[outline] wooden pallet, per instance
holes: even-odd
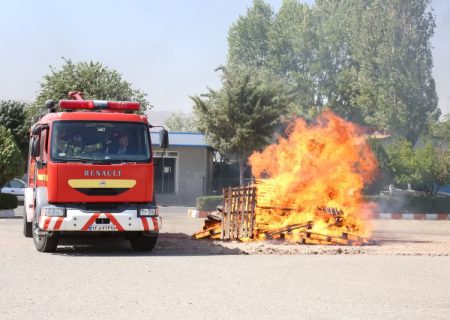
[[[256,188],[252,186],[246,186],[248,187],[232,188],[231,187],[223,189],[223,205],[221,231],[221,239],[228,240],[233,240],[243,238],[253,238],[254,234],[253,233],[255,221],[256,192]]]

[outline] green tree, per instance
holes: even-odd
[[[416,149],[415,156],[417,164],[417,170],[421,180],[421,183],[426,193],[430,196],[435,196],[436,194],[443,185],[450,183],[450,157],[449,153],[433,145],[431,141],[427,141],[422,147]]]
[[[165,121],[164,125],[171,131],[186,132],[198,132],[197,125],[197,120],[194,114],[185,113],[181,111],[172,112],[169,116]]]
[[[318,69],[316,57],[317,53],[317,32],[312,10],[308,5],[302,4],[294,0],[285,0],[276,14],[271,25],[268,35],[268,53],[267,63],[265,64],[266,72],[271,73],[283,81],[288,92],[292,92],[294,101],[296,102],[297,110],[292,110],[298,114],[304,115],[310,107],[322,106],[321,96],[316,94],[318,91],[316,78]]]
[[[23,174],[23,162],[20,151],[12,134],[9,129],[2,126],[0,126],[0,186],[3,186],[6,182],[15,177],[19,176]]]
[[[228,66],[240,68],[244,67],[249,68],[261,67],[266,63],[268,56],[268,38],[273,18],[273,11],[270,5],[266,4],[263,0],[253,0],[253,6],[248,9],[245,16],[240,16],[236,22],[231,26],[228,35],[228,41],[229,45],[228,54]]]
[[[270,6],[262,0],[254,1],[252,7],[231,26],[228,38],[229,45],[227,66],[231,68],[256,68],[283,81],[288,92],[294,92],[299,115],[316,114],[321,108],[328,107],[346,119],[362,124],[388,130],[413,142],[438,118],[439,112],[432,70],[431,39],[435,26],[430,0],[318,0],[310,7],[297,0],[284,0],[279,11],[274,14]]]
[[[30,123],[27,121],[26,112],[28,106],[27,104],[15,101],[0,101],[0,121],[1,125],[10,130],[15,140],[15,141],[21,152],[23,159],[26,159],[28,154],[28,148]]]
[[[391,183],[392,179],[392,174],[391,170],[389,166],[389,158],[387,153],[385,149],[379,139],[374,137],[369,137],[368,142],[377,160],[378,164],[378,169],[377,175],[370,184],[366,185],[364,190],[366,194],[379,194],[382,189]]]
[[[433,137],[441,138],[442,139],[448,141],[450,141],[450,118],[447,114],[441,121],[431,124],[430,131]]]
[[[420,184],[420,177],[417,170],[417,165],[415,156],[415,152],[412,143],[409,141],[404,139],[400,139],[395,141],[388,146],[386,150],[388,158],[388,165],[393,175],[394,182],[400,184],[406,185],[407,184]]]
[[[387,153],[389,160],[389,166],[393,174],[394,182],[401,184],[411,184],[421,186],[428,196],[435,196],[441,186],[445,185],[450,183],[450,153],[439,147],[434,145],[430,140],[426,140],[421,146],[414,148],[411,142],[405,139],[400,139],[390,145],[387,149]]]
[[[244,185],[244,170],[247,159],[253,151],[262,149],[270,142],[275,129],[279,123],[280,115],[286,110],[287,100],[276,83],[270,83],[263,80],[255,71],[235,72],[228,71],[224,68],[220,68],[223,72],[222,79],[222,88],[217,91],[210,89],[206,95],[190,97],[194,103],[194,112],[198,119],[198,128],[206,137],[214,148],[223,154],[239,162],[240,174],[240,184]]]
[[[144,112],[149,106],[145,93],[137,89],[133,89],[131,83],[123,80],[121,75],[116,71],[104,66],[99,62],[81,62],[75,63],[68,59],[63,58],[64,63],[60,69],[56,69],[51,66],[50,73],[44,76],[41,85],[40,91],[37,97],[34,105],[31,109],[31,115],[35,116],[40,113],[45,112],[44,107],[44,102],[49,99],[55,100],[66,99],[69,91],[83,91],[85,99],[97,99],[126,101],[135,100],[141,103],[142,108],[141,112]]]
[[[359,26],[357,20],[362,11],[360,1],[350,0],[337,1],[333,0],[318,0],[314,8],[313,13],[316,31],[316,60],[313,68],[317,85],[317,93],[315,93],[323,104],[345,119],[362,124],[366,124],[361,106],[354,102],[359,93],[357,78],[359,70],[359,65],[354,56],[354,37],[359,31]]]
[[[435,85],[432,75],[432,57],[430,40],[434,32],[435,23],[430,4],[430,0],[377,0],[365,1],[347,0],[359,2],[355,5],[360,6],[360,13],[357,17],[358,30],[354,34],[352,42],[353,58],[357,62],[359,70],[357,80],[359,93],[354,102],[363,108],[366,122],[372,125],[383,128],[400,135],[414,143],[430,121],[435,121],[439,115]]]

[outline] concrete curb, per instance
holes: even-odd
[[[373,213],[375,214],[371,217],[374,219],[383,219],[404,220],[450,220],[450,214],[444,213]]]

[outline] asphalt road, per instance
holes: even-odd
[[[314,255],[245,254],[241,247],[224,247],[217,243],[192,241],[188,236],[201,225],[201,221],[187,218],[185,208],[162,208],[164,223],[159,243],[152,254],[140,254],[133,252],[125,241],[117,240],[86,241],[81,244],[63,246],[55,254],[44,254],[36,251],[31,240],[21,236],[21,219],[0,219],[0,319],[84,319],[88,318],[135,319],[257,319],[281,318],[286,319],[450,319],[450,256],[410,255],[332,254]],[[391,240],[398,234],[399,241],[420,242],[431,238],[438,246],[450,240],[450,222],[404,221],[377,223],[375,230],[378,237]],[[192,247],[192,242],[202,244]]]

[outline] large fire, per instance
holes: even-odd
[[[276,144],[271,145],[261,152],[255,152],[249,159],[256,182],[257,194],[257,205],[255,211],[255,220],[256,238],[265,238],[273,230],[279,230],[291,226],[304,226],[314,234],[336,237],[341,237],[343,233],[364,237],[370,237],[371,228],[367,219],[370,215],[371,207],[364,203],[362,195],[364,184],[371,181],[376,171],[377,162],[366,140],[366,136],[361,128],[337,116],[330,111],[325,111],[319,116],[314,124],[308,124],[300,118],[288,129],[287,138],[281,137]],[[295,229],[284,234],[285,238],[296,241],[304,237],[305,227]]]

